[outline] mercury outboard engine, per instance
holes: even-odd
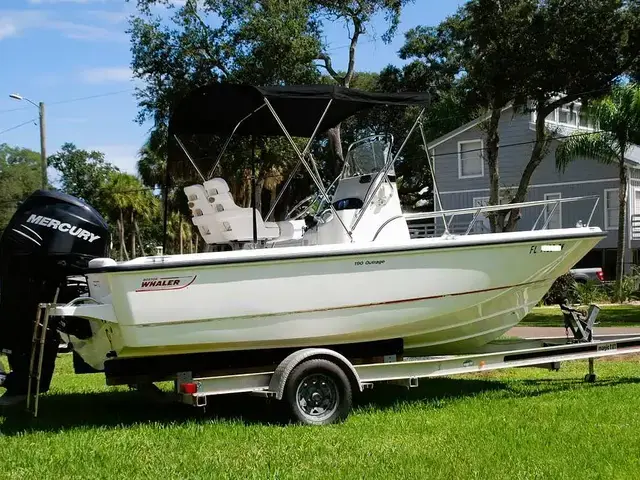
[[[108,226],[103,217],[94,209],[75,197],[60,192],[38,190],[26,199],[18,208],[0,238],[0,351],[7,354],[12,371],[5,381],[8,395],[26,395],[28,386],[30,357],[33,331],[38,304],[53,301],[55,293],[59,287],[58,303],[63,303],[79,296],[79,292],[67,282],[67,277],[84,273],[90,259],[109,256],[110,236]],[[40,386],[40,392],[48,391],[60,339],[53,320],[48,328]]]

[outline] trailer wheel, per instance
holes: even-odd
[[[313,359],[300,363],[291,373],[286,384],[284,398],[291,410],[293,418],[298,422],[309,425],[326,425],[343,420],[347,417],[352,405],[352,387],[343,369],[331,361],[324,359]]]

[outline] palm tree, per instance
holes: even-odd
[[[605,97],[585,104],[581,110],[580,116],[586,116],[587,120],[598,129],[592,134],[586,135],[582,133],[570,137],[559,145],[556,151],[556,167],[564,172],[568,164],[579,158],[587,157],[608,165],[617,165],[619,172],[619,206],[618,239],[616,265],[616,279],[619,294],[624,267],[624,252],[626,241],[626,213],[628,181],[625,157],[634,144],[640,143],[640,84],[628,84],[614,87],[611,93]]]
[[[149,187],[154,188],[163,185],[164,179],[164,171],[166,167],[166,163],[162,148],[157,146],[152,135],[145,143],[142,148],[138,151],[137,170],[142,182]]]
[[[143,185],[137,177],[125,173],[119,172],[111,175],[105,189],[105,194],[109,207],[109,216],[117,221],[120,253],[120,259],[129,258],[129,253],[126,247],[125,233],[128,228],[131,248],[131,258],[136,256],[136,235],[139,231],[137,223],[137,218],[148,220],[157,212],[157,201],[148,188]]]

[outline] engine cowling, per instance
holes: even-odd
[[[29,196],[18,208],[0,237],[0,349],[12,352],[12,368],[21,376],[25,375],[24,362],[30,351],[34,321],[39,302],[52,302],[56,289],[60,288],[58,302],[67,302],[77,295],[77,288],[69,287],[67,276],[82,275],[92,258],[108,257],[111,241],[107,222],[95,209],[75,197],[56,191],[38,190]],[[57,337],[52,326],[52,337]]]

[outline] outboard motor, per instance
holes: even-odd
[[[78,296],[78,291],[67,284],[67,276],[84,273],[90,259],[108,256],[111,241],[108,226],[103,217],[94,209],[75,197],[60,192],[38,190],[26,199],[18,208],[0,238],[0,350],[8,355],[11,371],[4,384],[7,389],[6,395],[22,396],[27,393],[29,378],[29,368],[33,330],[39,303],[53,302],[56,290],[60,288],[57,303],[65,303]],[[40,386],[41,393],[48,390],[60,341],[54,321],[50,321],[44,352],[44,358]]]

